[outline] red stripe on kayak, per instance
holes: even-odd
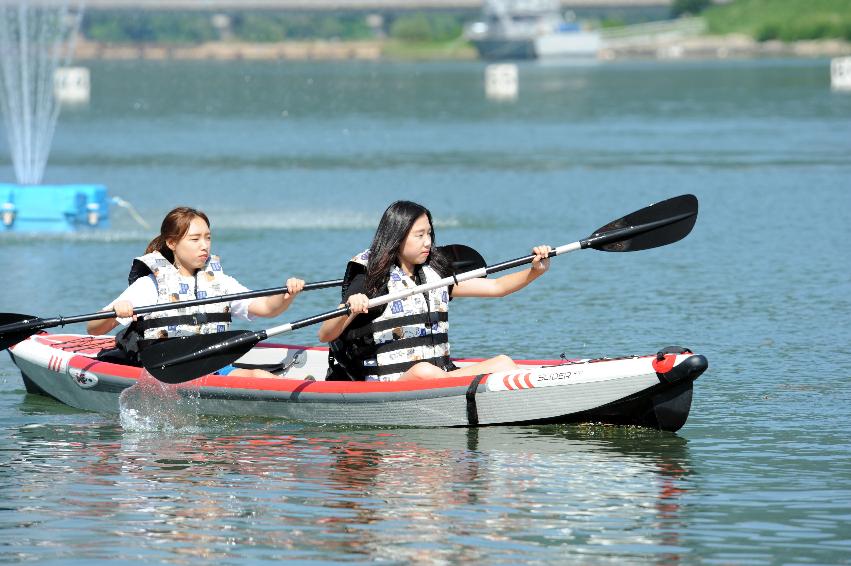
[[[526,384],[528,388],[532,388],[534,387],[532,383],[531,382],[531,375],[532,374],[528,373],[524,376],[525,385]]]
[[[142,368],[131,366],[116,364],[94,360],[88,357],[79,355],[71,358],[68,363],[69,367],[84,369],[88,371],[102,375],[131,379],[138,379],[142,373]]]
[[[503,378],[503,383],[508,390],[514,390],[510,382],[512,375],[508,375]]]

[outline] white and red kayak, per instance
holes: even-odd
[[[689,415],[694,381],[709,367],[706,358],[682,348],[669,348],[652,355],[586,360],[518,360],[520,370],[437,380],[391,382],[326,381],[327,348],[260,343],[234,364],[240,367],[261,367],[282,376],[278,378],[253,378],[207,375],[174,388],[196,398],[199,413],[216,415],[273,417],[304,422],[404,426],[467,426],[508,424],[592,422],[639,425],[670,431],[680,430]],[[13,361],[20,370],[28,392],[47,395],[73,407],[89,411],[118,413],[120,392],[142,380],[154,380],[144,369],[97,359],[99,352],[115,347],[112,337],[42,333],[30,337],[9,349]],[[472,359],[454,360],[459,367],[480,360]]]

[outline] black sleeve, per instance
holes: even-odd
[[[344,287],[342,295],[342,302],[346,302],[351,295],[365,292],[366,275],[363,273],[358,273],[349,281],[347,286]]]
[[[343,292],[342,302],[345,303],[351,295],[361,293],[365,294],[366,278],[366,273],[357,273],[351,279]],[[371,308],[368,313],[358,315],[352,322],[349,328],[357,328],[362,326],[381,316],[385,309],[384,305]],[[382,295],[387,293],[386,286],[377,294]]]

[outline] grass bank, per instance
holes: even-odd
[[[403,41],[392,39],[385,42],[382,48],[382,56],[390,59],[407,60],[430,60],[463,59],[477,59],[477,52],[471,44],[463,39],[459,38],[451,41],[437,42],[424,41],[420,42],[410,41]]]
[[[702,13],[710,33],[719,34],[744,33],[759,41],[779,40],[788,42],[803,40],[828,39],[843,39],[851,42],[851,0],[735,0],[729,4],[713,6]]]

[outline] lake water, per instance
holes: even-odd
[[[103,182],[157,227],[166,210],[183,203],[207,210],[225,269],[251,288],[275,287],[294,274],[311,281],[340,277],[346,259],[367,246],[382,211],[393,199],[411,198],[432,208],[439,242],[471,244],[491,263],[525,255],[535,243],[566,244],[633,210],[681,193],[697,194],[702,210],[692,235],[673,245],[640,253],[610,254],[589,250],[557,258],[544,278],[516,295],[500,300],[463,299],[453,302],[453,352],[467,356],[507,353],[519,358],[590,357],[650,353],[674,343],[708,356],[710,368],[696,383],[691,418],[679,433],[601,426],[500,427],[466,430],[341,428],[262,420],[201,418],[189,407],[134,417],[80,412],[26,392],[8,356],[0,357],[0,562],[227,562],[283,560],[410,563],[658,563],[787,564],[851,562],[851,257],[845,247],[851,239],[851,94],[830,91],[828,61],[737,61],[729,62],[629,63],[583,67],[521,65],[518,100],[498,103],[484,97],[482,64],[256,63],[92,63],[92,103],[62,112],[45,182]],[[0,236],[0,311],[55,316],[93,312],[122,291],[130,261],[154,234],[117,208],[109,232],[50,237]],[[305,293],[281,319],[253,324],[260,329],[334,308],[339,297],[334,290]],[[288,342],[316,344],[315,328],[286,336]],[[14,179],[8,158],[0,164],[0,179]]]

